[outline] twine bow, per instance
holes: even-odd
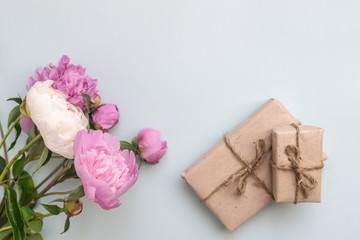
[[[294,171],[295,175],[296,184],[295,197],[294,201],[295,205],[298,201],[299,192],[301,192],[305,200],[309,195],[309,191],[315,188],[317,181],[310,173],[307,173],[307,171],[316,170],[323,168],[323,162],[320,165],[309,168],[302,167],[302,163],[303,161],[301,157],[300,144],[300,130],[298,124],[292,124],[290,125],[296,129],[296,146],[292,145],[288,145],[285,149],[285,153],[288,157],[291,164],[290,166],[274,166],[279,170],[287,171],[289,170]]]
[[[256,180],[256,185],[261,187],[273,198],[272,192],[269,190],[264,181],[261,180],[254,172],[254,171],[264,160],[267,155],[271,150],[271,148],[267,149],[264,139],[259,139],[255,144],[256,153],[256,157],[249,164],[241,158],[239,154],[236,153],[233,147],[230,143],[230,141],[227,135],[224,135],[224,141],[226,145],[231,152],[239,162],[241,162],[244,167],[237,171],[211,192],[208,196],[201,200],[201,202],[204,202],[210,198],[213,194],[217,192],[220,188],[229,186],[230,184],[237,183],[237,193],[239,196],[244,194],[246,188],[247,182],[248,177],[252,176]]]

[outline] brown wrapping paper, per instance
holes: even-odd
[[[304,168],[313,168],[322,165],[322,161],[326,159],[322,149],[323,147],[323,129],[316,127],[299,125],[299,141],[300,155],[302,160],[300,165]],[[285,148],[289,145],[296,145],[296,129],[291,126],[281,126],[273,129],[272,138],[273,159],[275,166],[281,166],[290,167],[291,165],[285,152]],[[273,194],[276,202],[295,202],[296,186],[295,172],[292,170],[280,170],[273,166],[272,171]],[[305,173],[309,174],[314,177],[317,183],[315,184],[313,189],[308,191],[309,196],[306,199],[299,190],[297,202],[321,202],[321,169],[313,169],[311,170],[305,170]]]
[[[258,212],[273,200],[271,196],[262,188],[256,185],[255,177],[249,176],[246,185],[244,195],[237,195],[235,182],[226,187],[222,187],[204,202],[226,227],[229,231],[233,231],[251,217]],[[241,156],[246,162],[252,161],[255,157],[255,142],[260,139],[264,139],[267,147],[271,147],[271,134],[274,127],[285,125],[298,122],[283,106],[280,102],[274,99],[271,99],[259,109],[227,135],[237,154]],[[218,187],[232,175],[243,167],[226,146],[224,139],[220,141],[188,168],[183,172],[182,176],[201,199],[205,199],[210,195],[212,191]],[[271,169],[269,163],[271,156],[271,152],[258,167],[253,172],[264,182],[271,191]]]

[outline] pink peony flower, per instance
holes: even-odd
[[[93,79],[89,76],[85,74],[86,69],[79,65],[76,66],[72,64],[69,64],[70,60],[68,56],[64,55],[59,61],[58,66],[56,66],[50,63],[48,67],[38,68],[35,72],[35,78],[31,77],[28,79],[28,83],[27,90],[32,86],[38,81],[54,80],[53,88],[58,90],[65,94],[67,101],[76,106],[81,108],[82,110],[86,110],[86,105],[84,100],[81,94],[88,94],[91,100],[95,105],[98,90],[96,88],[97,80]]]
[[[107,133],[103,133],[101,130],[95,131],[91,129],[89,133],[84,130],[78,132],[74,143],[75,158],[74,163],[77,174],[81,180],[84,187],[84,191],[86,196],[89,200],[97,203],[104,209],[111,209],[120,206],[122,203],[117,199],[123,194],[136,182],[138,175],[138,171],[134,153],[127,150],[121,151],[120,148],[120,143],[117,138]]]
[[[167,143],[166,141],[162,141],[160,135],[160,131],[150,128],[145,128],[140,131],[137,136],[136,139],[137,146],[141,157],[143,159],[147,162],[151,164],[155,164],[159,163],[159,161],[163,156],[165,153],[167,149]]]
[[[23,131],[27,134],[28,134],[28,133],[34,125],[34,122],[30,119],[25,118],[22,114],[20,117],[20,126]]]
[[[93,124],[94,124],[96,129],[100,129],[106,131],[110,129],[118,123],[119,116],[119,112],[117,106],[113,104],[103,104],[96,108],[96,109],[92,114],[91,116]]]

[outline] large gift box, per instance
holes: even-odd
[[[324,157],[323,152],[323,129],[318,127],[297,125],[291,125],[274,128],[272,135],[272,156],[273,165],[272,169],[273,189],[273,194],[276,202],[321,202],[321,175]]]
[[[270,162],[271,156],[271,151],[272,129],[281,126],[299,123],[285,108],[280,102],[274,99],[270,99],[248,118],[229,133],[214,146],[187,169],[183,172],[182,176],[200,198],[227,228],[228,230],[233,231],[251,217],[258,212],[273,200],[272,191],[272,182]]]

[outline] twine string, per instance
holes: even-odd
[[[223,187],[226,187],[232,184],[236,183],[237,185],[236,189],[239,196],[243,195],[245,192],[248,178],[251,176],[254,178],[256,186],[258,186],[262,188],[273,198],[272,192],[270,190],[266,185],[264,181],[259,178],[254,172],[255,169],[263,163],[267,155],[271,152],[271,148],[266,148],[265,140],[260,139],[255,143],[256,155],[254,159],[249,163],[248,163],[236,152],[227,135],[224,135],[224,141],[227,147],[231,151],[232,155],[244,166],[242,168],[230,176],[210,193],[209,195],[201,200],[201,202],[206,202],[209,198]]]

